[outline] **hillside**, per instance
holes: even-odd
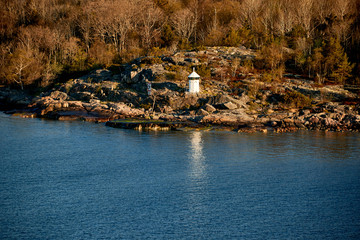
[[[293,72],[313,78],[321,84],[329,81],[333,83],[360,85],[360,2],[356,0],[300,0],[296,1],[282,0],[273,1],[259,0],[93,0],[0,0],[0,84],[16,88],[37,90],[49,87],[92,70],[127,63],[142,56],[158,56],[176,51],[218,46],[231,47],[245,46],[258,52],[258,60],[255,68],[267,72],[267,78],[282,80],[284,72]]]
[[[266,77],[266,73],[259,71],[247,64],[249,60],[254,59],[257,53],[250,49],[229,47],[210,47],[196,51],[180,51],[158,57],[142,57],[121,66],[113,66],[108,69],[97,69],[79,78],[72,79],[34,97],[29,95],[15,94],[13,89],[1,88],[0,99],[7,107],[22,105],[25,109],[7,112],[27,117],[42,117],[63,120],[80,120],[102,122],[117,119],[149,119],[193,123],[196,128],[220,126],[239,131],[292,131],[300,129],[314,129],[338,131],[360,131],[360,104],[359,94],[347,91],[342,85],[320,85],[312,80],[293,74],[284,74],[283,81],[275,81]],[[201,77],[200,94],[189,94],[187,76],[191,73],[193,66]],[[152,91],[150,97],[147,92],[147,83],[151,83]]]

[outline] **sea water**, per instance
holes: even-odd
[[[360,133],[303,132],[280,134],[190,131],[148,132],[110,128],[100,124],[81,122],[65,122],[36,119],[23,119],[0,113],[0,239],[360,239]]]

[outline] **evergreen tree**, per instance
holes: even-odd
[[[337,83],[344,84],[346,80],[350,77],[351,77],[351,72],[354,66],[355,65],[351,64],[348,60],[348,57],[344,54],[341,61],[338,64],[331,74],[331,77],[334,77]]]
[[[325,63],[325,69],[324,69],[327,76],[330,76],[333,71],[334,71],[336,67],[340,62],[344,54],[344,51],[341,45],[339,40],[334,38],[330,38],[329,42],[325,45],[325,51],[326,57],[325,55],[325,60],[324,65]]]
[[[234,46],[234,47],[238,46],[241,42],[241,38],[238,33],[238,32],[233,29],[231,29],[229,33],[227,35],[224,41],[224,44],[227,46]]]
[[[336,83],[338,83],[343,84],[347,78],[351,77],[351,73],[353,66],[348,62],[348,58],[343,48],[340,43],[340,39],[331,38],[326,46],[325,51],[326,55],[325,60],[325,73],[326,73],[328,77],[332,77],[334,78]]]
[[[174,32],[170,25],[166,24],[167,25],[164,25],[162,30],[161,39],[163,43],[161,44],[165,47],[167,47],[171,46],[176,39],[175,33]]]
[[[324,57],[322,53],[323,49],[320,47],[316,48],[315,48],[311,57],[311,61],[310,63],[312,68],[314,72],[314,77],[316,77],[318,81],[319,85],[321,83],[323,83],[323,67]]]

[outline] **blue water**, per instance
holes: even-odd
[[[247,134],[228,132],[143,132],[110,128],[103,125],[83,122],[66,122],[16,118],[0,113],[0,239],[360,239],[360,133],[348,133],[302,132],[285,134]]]

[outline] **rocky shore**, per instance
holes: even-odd
[[[291,74],[285,75],[282,81],[264,81],[261,74],[249,71],[249,66],[243,63],[254,58],[256,54],[247,48],[208,48],[202,51],[185,51],[159,57],[145,57],[139,58],[130,63],[106,69],[99,69],[79,78],[70,80],[38,95],[29,95],[24,92],[3,87],[0,88],[0,107],[4,112],[31,118],[37,117],[61,120],[79,120],[95,122],[107,122],[108,126],[122,126],[112,120],[123,119],[161,121],[147,127],[146,129],[159,130],[181,128],[184,124],[196,128],[216,128],[220,127],[241,132],[269,131],[286,132],[302,129],[332,131],[360,131],[360,104],[359,93],[346,91],[343,86],[331,85],[318,86],[314,81]],[[194,66],[202,77],[200,86],[201,92],[197,94],[188,94],[188,75]],[[151,96],[147,91],[147,82],[152,84]],[[236,67],[234,62],[240,63]]]

